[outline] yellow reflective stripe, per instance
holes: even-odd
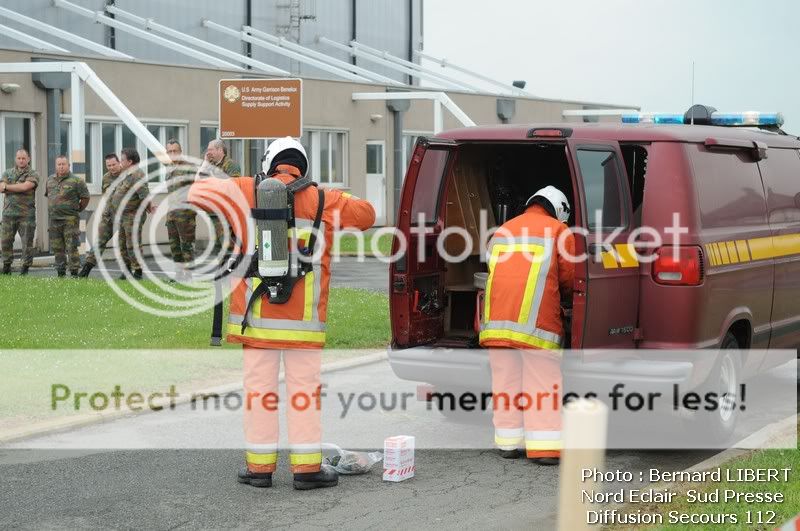
[[[484,298],[484,322],[488,323],[490,319],[490,311],[491,289],[493,281],[496,264],[500,251],[500,245],[497,245],[492,248],[492,253],[490,257],[488,266],[489,274],[487,280]]]
[[[639,263],[636,257],[636,252],[634,246],[631,244],[625,243],[623,244],[616,244],[615,248],[619,257],[620,264],[622,268],[634,267],[638,267]]]
[[[352,193],[342,192],[342,197],[345,198],[350,198],[352,197]]]
[[[290,465],[301,465],[318,464],[322,462],[322,452],[313,453],[301,454],[290,453]]]
[[[720,251],[721,259],[723,264],[729,264],[730,262],[729,255],[728,257],[727,247],[724,242],[720,242],[718,245],[719,253]]]
[[[731,263],[738,263],[739,259],[735,244],[733,241],[727,241],[726,244]]]
[[[326,332],[299,331],[293,330],[268,329],[249,327],[246,329],[244,334],[241,333],[241,326],[230,323],[227,326],[228,333],[232,335],[248,337],[255,339],[272,340],[280,341],[280,340],[300,342],[324,343],[326,338]]]
[[[479,337],[480,341],[495,339],[501,339],[509,340],[524,344],[533,347],[560,352],[561,348],[560,344],[541,339],[537,337],[522,333],[508,330],[495,330],[489,329],[481,332]]]
[[[753,260],[767,259],[774,257],[773,241],[772,237],[764,237],[760,238],[749,239],[749,243],[750,253]]]
[[[711,265],[715,266],[717,265],[716,258],[713,252],[713,248],[712,244],[706,244],[705,246],[706,252],[708,259],[711,264]]]
[[[526,450],[538,451],[557,450],[562,450],[562,440],[541,440],[539,441],[526,441],[525,444]]]
[[[715,244],[712,244],[714,250],[715,256],[716,261],[718,265],[721,265],[722,263],[721,255],[717,243],[713,243]]]
[[[306,321],[312,320],[314,300],[314,272],[312,271],[305,275],[305,280],[304,309],[303,320]]]
[[[750,261],[750,255],[747,244],[746,240],[737,240],[735,243],[737,248],[738,254],[741,261]]]
[[[262,297],[258,297],[254,303],[251,310],[251,316],[258,318],[262,317],[261,310]],[[251,280],[252,284],[252,289],[251,294],[255,292],[256,288],[261,284],[261,279],[253,277]],[[250,301],[245,300],[245,304]]]
[[[773,242],[773,249],[774,257],[781,257],[800,253],[800,234],[787,234],[785,235],[775,236],[772,238]]]
[[[619,267],[613,253],[606,251],[602,251],[601,255],[604,268],[609,269],[615,269]]]
[[[529,252],[531,255],[531,266],[528,275],[519,315],[517,322],[521,324],[527,323],[530,316],[531,305],[535,294],[535,290],[541,266],[541,261],[534,258],[537,253],[544,254],[544,249],[541,245],[529,244],[520,244],[514,246],[514,252]]]
[[[495,444],[499,446],[514,446],[518,445],[522,442],[524,438],[523,436],[515,437],[503,437],[495,436]]]
[[[246,453],[246,460],[248,463],[260,465],[266,465],[275,464],[277,461],[277,452],[262,454],[264,453],[255,453],[248,451]]]

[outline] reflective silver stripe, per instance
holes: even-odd
[[[312,320],[308,321],[285,319],[258,318],[252,317],[249,320],[249,325],[255,328],[282,330],[297,330],[302,331],[325,332],[326,328],[326,323]],[[229,319],[229,323],[236,325],[241,325],[243,320],[243,316],[236,314],[230,314]]]
[[[532,336],[542,340],[561,345],[562,341],[562,336],[549,331],[533,327],[528,324],[523,325],[512,321],[490,321],[490,323],[481,323],[480,331],[489,330],[508,330]]]
[[[561,431],[525,431],[525,441],[556,441],[561,439]]]
[[[522,438],[524,435],[524,428],[513,428],[509,429],[499,428],[495,428],[495,434],[497,437],[508,438]]]
[[[294,454],[312,454],[321,452],[321,443],[310,443],[306,444],[291,444],[289,447],[290,452]]]

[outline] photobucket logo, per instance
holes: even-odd
[[[681,220],[680,213],[673,213],[671,225],[659,229],[651,226],[640,226],[631,230],[626,227],[604,227],[601,210],[596,211],[589,228],[582,226],[564,227],[568,230],[557,230],[547,227],[540,231],[523,226],[513,233],[508,227],[490,226],[488,210],[480,209],[477,231],[457,225],[446,226],[437,233],[435,225],[421,212],[407,233],[394,227],[384,227],[370,233],[345,229],[334,234],[334,249],[339,250],[344,237],[355,239],[355,257],[360,262],[369,256],[386,263],[393,263],[405,258],[409,249],[418,264],[437,257],[448,263],[461,263],[477,254],[481,262],[508,260],[513,254],[519,253],[532,262],[549,259],[554,250],[561,259],[574,263],[580,263],[589,260],[602,261],[604,254],[618,263],[632,259],[639,263],[653,263],[659,256],[653,251],[669,246],[669,254],[676,261],[680,256],[680,246],[685,244],[683,238],[690,230]],[[492,243],[513,241],[518,244],[513,252],[503,252],[492,258],[490,251]],[[393,249],[389,253],[380,250],[380,243],[386,236],[391,238]],[[581,253],[576,253],[575,238],[580,236],[588,244]],[[534,244],[543,241],[552,242],[547,253],[540,252]],[[333,252],[333,261],[341,261],[342,252]],[[340,226],[338,212],[334,212],[334,226]]]
[[[230,178],[216,168],[211,168],[200,159],[185,157],[179,163],[169,167],[167,180],[163,185],[160,181],[160,162],[156,159],[146,160],[146,168],[158,168],[147,174],[138,167],[132,167],[120,174],[109,187],[97,207],[102,216],[93,216],[92,231],[97,235],[110,231],[117,234],[118,245],[113,247],[113,255],[118,269],[124,272],[129,284],[136,292],[132,294],[113,278],[108,268],[100,268],[102,277],[115,293],[130,305],[144,312],[163,317],[183,317],[201,313],[213,307],[215,303],[215,282],[220,282],[225,297],[231,291],[231,282],[221,278],[229,275],[243,276],[248,263],[242,259],[232,271],[226,258],[237,228],[240,234],[248,232],[248,228],[232,227],[226,222],[221,223],[222,231],[221,246],[209,245],[189,262],[176,264],[172,255],[165,255],[158,244],[160,231],[165,227],[171,214],[180,214],[194,233],[193,223],[200,229],[204,228],[212,242],[215,238],[215,229],[211,214],[222,220],[239,220],[238,212],[250,212],[244,196],[229,196],[210,187],[199,202],[188,202],[189,187],[195,182],[198,173],[205,178],[207,172],[218,179]],[[159,187],[167,186],[167,192],[156,205],[151,180]],[[98,245],[92,248],[95,262],[101,263],[102,247]],[[142,252],[145,233],[152,255],[149,259]],[[130,274],[138,270],[142,271],[141,281]]]

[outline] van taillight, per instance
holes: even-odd
[[[703,275],[702,251],[699,247],[691,246],[684,246],[678,247],[667,246],[659,248],[656,252],[657,257],[652,266],[652,277],[658,284],[671,285],[694,286],[702,283]]]

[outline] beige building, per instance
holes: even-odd
[[[312,175],[322,186],[339,187],[372,201],[379,215],[378,224],[393,224],[394,218],[395,185],[404,177],[395,173],[395,149],[400,148],[403,172],[417,136],[432,136],[434,129],[434,104],[426,100],[412,100],[406,112],[394,113],[385,101],[353,101],[353,93],[385,93],[388,86],[305,77],[303,83],[303,142],[309,153]],[[189,155],[201,158],[207,142],[217,136],[218,115],[218,83],[220,79],[252,76],[222,69],[149,63],[139,61],[40,53],[0,49],[0,63],[26,63],[36,60],[85,62],[162,144],[169,138],[178,138]],[[51,93],[50,109],[60,107],[60,133],[57,138],[47,138],[48,108],[48,91],[34,82],[34,74],[0,74],[0,83],[17,84],[16,91],[0,93],[0,164],[4,169],[13,165],[14,151],[23,144],[32,152],[34,168],[42,175],[48,174],[48,151],[69,154],[70,96],[68,87]],[[447,91],[447,95],[477,124],[552,122],[568,121],[561,113],[568,110],[632,108],[581,102]],[[86,140],[86,179],[93,196],[89,211],[93,211],[99,199],[104,153],[119,152],[122,147],[137,146],[144,161],[149,155],[143,144],[88,88],[85,92]],[[251,175],[258,171],[265,144],[263,140],[230,140],[229,154],[241,164],[243,173]],[[42,251],[47,251],[47,212],[43,186],[37,190],[37,226],[36,245]],[[159,194],[158,182],[164,180],[164,168],[151,160],[147,171],[153,175],[152,191]],[[448,129],[463,125],[445,110],[443,128]],[[402,139],[395,139],[394,129],[396,116],[402,116]],[[160,226],[156,232],[159,243],[166,242],[166,230]],[[198,238],[205,238],[205,228],[200,228]]]

